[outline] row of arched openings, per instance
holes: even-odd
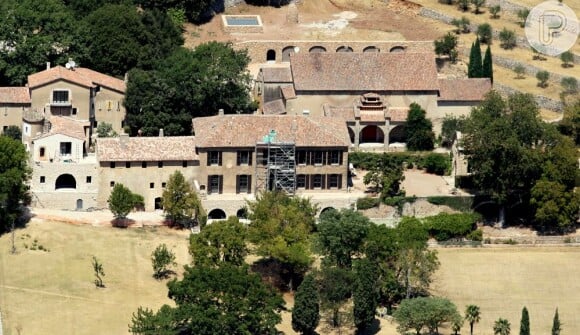
[[[290,62],[290,55],[296,52],[296,46],[288,46],[282,49],[282,62]],[[276,61],[276,50],[272,49],[267,50],[266,59],[268,62],[272,62]],[[317,45],[318,46],[313,46],[307,51],[310,53],[314,53],[327,52],[327,48],[323,46]],[[353,48],[346,45],[344,45],[337,48],[334,52],[353,52]],[[375,46],[368,46],[363,49],[363,52],[380,52],[379,48]],[[405,52],[405,47],[401,46],[396,46],[389,49],[389,52]]]

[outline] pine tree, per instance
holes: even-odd
[[[353,311],[355,325],[358,331],[362,333],[367,327],[371,325],[375,317],[376,309],[378,305],[377,279],[376,276],[377,270],[368,259],[362,259],[355,263],[355,282],[353,294],[353,300],[354,304]]]
[[[520,335],[530,335],[530,331],[529,314],[527,308],[524,306],[522,310],[522,313],[520,327]]]
[[[483,74],[481,49],[479,39],[476,39],[475,43],[471,46],[470,57],[468,67],[468,78],[481,78]]]
[[[558,309],[556,309],[553,321],[553,324],[551,334],[554,335],[560,335],[561,329],[561,324],[559,318]]]
[[[485,55],[483,61],[482,74],[482,78],[490,78],[490,79],[493,84],[493,61],[490,47],[488,46],[486,50]]]
[[[292,329],[303,334],[315,334],[315,330],[319,322],[320,318],[319,309],[320,309],[318,292],[315,285],[315,281],[313,276],[309,274],[305,276],[295,295],[295,304],[292,313]]]

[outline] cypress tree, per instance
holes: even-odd
[[[561,329],[561,324],[559,318],[558,309],[556,309],[553,321],[553,324],[551,334],[554,335],[560,335]]]
[[[353,309],[354,321],[356,328],[357,326],[358,333],[362,333],[365,329],[371,325],[375,317],[376,309],[378,305],[378,296],[376,275],[377,271],[368,259],[362,259],[355,263],[355,280],[353,294],[353,301],[354,305]]]
[[[475,39],[477,40],[472,45],[470,52],[470,57],[468,67],[468,78],[481,78],[483,73],[482,64],[482,58],[480,44],[479,39]]]
[[[522,313],[520,325],[520,335],[530,335],[530,331],[529,314],[527,308],[524,306],[522,310]]]
[[[470,50],[470,53],[468,67],[468,78],[474,78],[474,69],[475,47],[475,43],[472,43]]]
[[[482,77],[485,78],[490,78],[490,79],[493,84],[493,67],[491,50],[489,46],[488,46],[486,50],[485,55],[483,60]]]
[[[320,318],[319,310],[320,306],[319,301],[319,296],[315,285],[315,281],[313,276],[310,274],[305,276],[303,281],[296,292],[295,303],[292,313],[292,329],[303,334],[315,334],[315,330],[318,325]]]

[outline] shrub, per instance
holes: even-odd
[[[500,46],[504,49],[511,49],[515,47],[516,45],[516,35],[514,31],[513,30],[509,30],[505,27],[499,34],[499,38],[501,42]]]
[[[483,232],[481,229],[477,229],[472,231],[465,237],[468,239],[472,241],[483,241]]]
[[[428,173],[433,173],[437,175],[442,175],[446,174],[449,170],[451,166],[449,157],[448,155],[433,153],[429,153],[425,158],[425,168]]]
[[[492,40],[492,29],[491,25],[487,23],[482,23],[484,24],[479,25],[477,31],[477,35],[481,43],[487,44],[491,44]]]
[[[516,74],[516,79],[524,79],[525,77],[525,68],[523,65],[519,64],[513,70]]]
[[[560,56],[560,58],[562,62],[562,67],[566,68],[568,67],[572,67],[573,65],[574,57],[572,53],[573,52],[567,51],[565,52],[563,52]]]
[[[470,20],[466,17],[464,16],[459,19],[453,19],[451,23],[453,25],[457,27],[456,33],[458,34],[463,33],[469,33],[470,31]]]
[[[395,197],[389,197],[384,199],[383,202],[386,205],[391,206],[397,208],[397,210],[400,214],[402,211],[403,207],[405,203],[413,203],[415,202],[417,198],[413,196],[414,197],[397,196],[393,196]]]
[[[517,15],[520,21],[519,20],[519,24],[522,28],[525,27],[527,18],[530,13],[530,10],[526,8],[524,9],[522,9],[518,10]]]
[[[444,241],[453,238],[459,238],[464,237],[476,228],[475,224],[480,217],[474,213],[465,213],[453,214],[441,213],[437,215],[425,218],[424,221],[429,231],[430,235],[434,237],[438,241]]]
[[[572,94],[577,93],[578,89],[578,83],[576,78],[572,77],[566,77],[561,80],[561,84],[564,89],[564,92],[568,94]]]
[[[363,210],[368,209],[379,206],[379,198],[367,197],[363,197],[365,198],[361,198],[357,199],[357,203],[356,203],[358,211],[359,210]]]
[[[457,211],[466,212],[470,211],[473,204],[473,197],[468,197],[446,196],[436,196],[432,197],[428,197],[427,200],[430,203],[436,205],[444,205],[449,207]]]
[[[490,7],[489,11],[490,11],[492,20],[493,19],[498,19],[499,17],[499,13],[501,10],[501,9],[500,5],[496,5],[491,7]]]
[[[539,71],[536,73],[536,77],[538,81],[538,86],[544,88],[548,86],[547,83],[549,79],[550,75],[551,74],[547,71]]]

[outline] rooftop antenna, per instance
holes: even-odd
[[[68,62],[65,65],[66,68],[70,70],[74,70],[74,69],[77,65],[75,61],[69,58]]]

